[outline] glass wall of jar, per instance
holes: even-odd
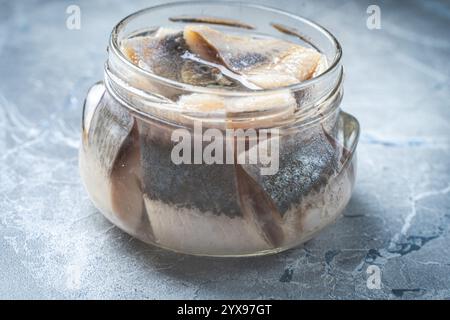
[[[191,2],[163,5],[140,11],[125,18],[113,30],[110,41],[104,81],[95,84],[88,93],[83,110],[82,145],[80,152],[80,170],[86,189],[97,208],[113,223],[128,233],[148,243],[182,253],[216,256],[245,256],[278,252],[301,244],[337,218],[350,200],[357,166],[355,151],[359,133],[359,125],[355,118],[339,110],[343,92],[343,74],[340,45],[328,31],[306,19],[284,12],[259,6],[217,2]],[[327,67],[311,79],[291,85],[273,89],[236,91],[227,89],[195,86],[162,77],[133,64],[124,55],[120,48],[123,40],[159,27],[180,28],[193,21],[192,17],[226,30],[250,31],[284,39],[314,48],[324,55]],[[204,110],[205,102],[219,101],[223,109]],[[182,141],[187,149],[179,150]]]

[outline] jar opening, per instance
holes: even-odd
[[[342,54],[342,49],[337,39],[328,30],[316,23],[303,17],[281,10],[260,5],[237,2],[233,2],[217,1],[213,2],[207,1],[181,1],[167,4],[163,4],[143,9],[129,15],[120,21],[113,29],[110,39],[109,49],[125,64],[132,70],[156,81],[172,87],[191,91],[191,92],[215,94],[239,96],[257,95],[267,93],[273,93],[286,90],[295,91],[301,90],[314,85],[326,78],[334,71],[339,68]],[[158,14],[162,11],[166,11],[170,14],[171,8],[184,7],[189,7],[194,8],[204,6],[213,7],[234,7],[238,10],[244,8],[251,10],[259,10],[280,17],[286,17],[312,29],[323,37],[335,51],[327,55],[328,65],[326,69],[318,75],[310,79],[290,85],[269,89],[234,91],[228,89],[216,88],[210,88],[192,85],[169,79],[148,71],[135,65],[125,56],[120,48],[120,41],[131,34],[136,32],[136,29],[131,31],[126,29],[128,25],[137,20],[153,14]],[[321,53],[324,53],[320,45],[315,44],[314,40],[309,36],[302,36],[299,29],[299,31],[298,36],[291,34],[288,39],[292,40],[301,35],[304,42],[316,49]],[[167,17],[165,25],[184,24],[180,19],[174,19],[175,14]],[[278,35],[281,35],[280,28],[281,24],[276,23],[272,21],[266,21],[266,25],[274,30],[278,30]],[[295,26],[286,26],[293,28],[290,30],[298,30]],[[214,17],[221,18],[219,14],[215,14]],[[260,28],[254,27],[254,31]],[[239,25],[235,28],[241,28]],[[243,24],[247,22],[242,21]]]
[[[301,102],[295,113],[295,117],[310,121],[329,111],[317,108],[318,104],[339,94],[343,73],[341,63],[342,50],[340,44],[332,34],[321,26],[305,18],[280,10],[259,5],[220,1],[190,1],[188,2],[177,2],[160,5],[141,10],[126,17],[115,26],[111,34],[108,50],[109,57],[105,67],[105,82],[116,97],[131,109],[144,115],[152,113],[153,107],[148,108],[148,105],[157,104],[157,109],[172,112],[181,112],[176,100],[186,94],[200,94],[226,98],[264,99],[276,95],[291,95]],[[122,40],[142,31],[163,26],[168,27],[185,26],[187,22],[180,18],[174,19],[173,17],[192,15],[200,12],[207,17],[216,17],[223,20],[232,19],[243,24],[237,27],[225,26],[229,28],[252,28],[252,31],[297,43],[304,44],[314,48],[327,58],[327,68],[311,79],[289,85],[269,89],[251,90],[235,90],[224,88],[212,88],[188,84],[160,76],[134,64],[123,54],[120,45]],[[213,119],[224,121],[223,113],[207,112],[188,116]],[[266,116],[261,111],[257,114],[233,114],[232,118],[246,118]],[[280,32],[280,26],[286,27],[285,32]],[[299,35],[292,34],[298,30]],[[279,112],[274,109],[269,112]],[[226,115],[227,120],[231,114]]]

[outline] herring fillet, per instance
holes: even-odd
[[[203,94],[194,94],[182,96],[179,102],[181,107],[190,110],[208,110],[213,111],[222,110],[226,111],[225,115],[232,114],[236,114],[240,112],[259,111],[281,109],[263,120],[252,120],[241,123],[229,121],[226,127],[234,129],[245,127],[255,128],[273,125],[278,120],[288,119],[294,112],[296,101],[290,93],[287,91],[280,93],[274,93],[259,97],[254,97],[222,98],[218,96]],[[250,223],[272,248],[282,245],[284,236],[281,228],[282,218],[275,204],[268,193],[245,171],[242,165],[236,163],[237,154],[234,148],[235,163],[233,172],[240,209],[242,216]],[[234,145],[237,141],[238,137],[232,137]]]
[[[223,64],[234,72],[244,75],[248,80],[264,89],[276,88],[297,83],[309,79],[313,76],[322,56],[318,51],[275,38],[258,38],[247,36],[226,34],[206,26],[185,26],[183,35],[190,51],[198,55],[205,60]]]
[[[110,175],[111,181],[111,193],[112,207],[114,212],[119,213],[122,217],[127,216],[127,219],[134,220],[133,224],[137,233],[145,239],[152,240],[153,236],[152,228],[148,220],[143,197],[142,184],[142,167],[140,161],[140,138],[137,124],[137,120],[134,120],[132,130],[123,143],[116,158]]]
[[[145,205],[149,219],[154,231],[156,241],[161,243],[170,244],[189,251],[193,248],[201,248],[205,246],[214,247],[218,253],[247,247],[249,251],[270,249],[274,243],[269,240],[260,230],[254,222],[254,217],[243,213],[240,204],[240,192],[236,183],[236,172],[233,164],[174,164],[171,160],[171,152],[174,144],[171,140],[171,134],[175,128],[156,121],[149,123],[140,123],[139,130],[143,138],[141,142],[141,160],[143,168],[143,181]],[[192,136],[192,143],[200,137]]]
[[[263,237],[270,245],[273,248],[280,247],[283,243],[284,237],[282,227],[281,229],[282,218],[277,208],[269,194],[246,172],[240,164],[236,164],[235,169],[236,181],[240,204],[241,209],[243,214],[248,220],[252,221]]]
[[[270,197],[273,201],[277,209],[283,217],[293,207],[301,203],[304,197],[311,193],[316,192],[326,185],[329,178],[333,176],[339,169],[339,150],[331,144],[321,131],[317,130],[314,134],[307,138],[303,138],[301,133],[291,136],[280,136],[279,171],[272,175],[260,175],[260,165],[246,164],[242,165],[246,173],[256,181],[260,186]]]
[[[98,187],[91,191],[95,202],[100,202],[100,206],[112,214],[111,219],[118,220],[121,227],[134,233],[138,230],[147,230],[140,233],[145,238],[151,239],[151,227],[145,223],[146,216],[142,198],[140,183],[139,143],[139,135],[135,121],[125,108],[113,100],[109,95],[105,94],[93,112],[89,132],[87,132],[86,157],[92,157],[91,162],[98,163],[100,170],[90,170],[84,173],[87,179],[93,181],[92,185]],[[107,192],[101,196],[100,192]]]
[[[138,36],[123,40],[121,44],[121,50],[128,59],[134,64],[143,69],[169,79],[193,85],[200,86],[241,87],[239,82],[225,75],[216,67],[185,58],[184,54],[189,51],[181,31],[165,28],[159,28],[153,35]]]

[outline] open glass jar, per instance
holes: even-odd
[[[359,125],[355,118],[341,110],[343,71],[341,64],[341,49],[339,43],[328,31],[306,19],[291,14],[260,6],[217,2],[190,2],[168,4],[143,10],[126,17],[113,30],[109,45],[104,81],[95,84],[89,91],[84,105],[82,125],[82,146],[80,150],[80,171],[85,186],[96,207],[113,223],[128,233],[148,243],[182,253],[215,256],[247,256],[278,252],[301,244],[338,217],[350,199],[355,179],[356,167],[355,151],[359,134]],[[239,21],[256,32],[315,48],[326,57],[327,68],[314,78],[295,84],[274,89],[234,91],[229,89],[194,86],[162,77],[138,67],[126,58],[120,48],[122,41],[160,26],[182,28],[186,19],[173,18],[179,16],[199,16],[218,18],[222,21]],[[194,103],[200,97],[222,102],[231,107],[224,110],[199,110]],[[193,108],[180,108],[180,102],[187,96]],[[228,24],[219,27],[229,30],[240,26]],[[188,149],[180,150],[181,140]]]

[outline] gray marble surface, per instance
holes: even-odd
[[[269,0],[260,2],[304,15],[324,25],[335,34],[343,45],[346,79],[343,109],[354,114],[360,121],[363,129],[359,147],[359,171],[354,195],[342,218],[304,246],[273,256],[245,259],[213,259],[177,255],[140,243],[107,222],[91,203],[80,182],[77,164],[80,130],[81,106],[88,87],[101,78],[107,40],[112,27],[120,18],[157,1],[0,1],[0,298],[287,298],[292,299],[315,298],[359,299],[380,298],[406,299],[411,298],[450,298],[450,27],[450,3],[446,1],[307,1]],[[75,3],[81,7],[81,30],[66,29],[66,7]],[[381,9],[381,30],[369,30],[366,26],[368,4],[378,4]],[[381,269],[381,289],[368,289],[367,268],[373,264]]]

